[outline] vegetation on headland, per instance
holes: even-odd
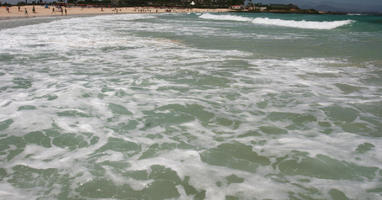
[[[313,9],[302,9],[297,6],[298,5],[290,4],[271,4],[253,3],[250,1],[245,3],[247,4],[246,5],[240,6],[233,6],[232,9],[236,11],[245,12],[252,12],[273,13],[287,13],[306,14],[344,14],[346,13],[336,12],[330,12],[320,11]]]

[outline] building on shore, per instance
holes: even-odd
[[[244,8],[244,6],[242,5],[232,5],[231,8],[233,10],[243,10]]]

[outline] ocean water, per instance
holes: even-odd
[[[353,16],[214,13],[194,14],[132,14],[77,17],[0,20],[0,199],[206,199],[256,199],[260,200],[307,199],[382,199],[382,18],[375,16]]]

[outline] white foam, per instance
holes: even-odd
[[[254,24],[278,26],[297,28],[304,29],[310,29],[329,30],[337,28],[346,25],[350,24],[355,21],[351,20],[328,21],[310,21],[300,20],[302,21],[290,20],[276,19],[257,17],[259,18],[251,18],[232,15],[215,15],[207,13],[202,15],[201,14],[200,18],[205,19],[217,20],[230,21],[234,21],[251,22]]]
[[[205,19],[219,20],[226,21],[239,21],[248,22],[252,20],[251,18],[238,16],[232,15],[214,15],[209,13],[205,13],[200,16],[200,18]]]
[[[4,132],[20,136],[32,131],[41,131],[56,126],[60,133],[69,133],[82,136],[88,143],[93,138],[84,133],[90,133],[100,138],[97,143],[85,148],[70,149],[54,146],[47,148],[29,143],[21,153],[8,162],[3,162],[3,168],[9,170],[16,165],[23,165],[38,169],[58,168],[61,173],[70,172],[73,187],[83,184],[98,177],[92,173],[94,163],[106,169],[105,178],[110,179],[116,184],[129,184],[134,190],[141,190],[154,180],[121,179],[125,170],[150,170],[152,165],[162,165],[175,171],[180,178],[190,177],[189,183],[199,190],[206,190],[206,199],[224,199],[226,195],[234,195],[244,200],[257,195],[262,199],[282,199],[290,191],[299,190],[292,183],[297,182],[299,177],[288,177],[291,183],[280,183],[272,179],[273,174],[279,174],[279,170],[268,166],[260,166],[252,173],[222,166],[209,165],[200,159],[200,152],[213,148],[223,143],[238,142],[251,146],[253,150],[275,162],[276,158],[287,155],[292,151],[308,152],[311,158],[318,154],[328,155],[337,160],[343,160],[365,166],[381,166],[381,139],[370,138],[350,133],[334,133],[320,136],[319,127],[309,123],[304,124],[309,130],[293,130],[284,135],[262,135],[237,137],[264,125],[273,125],[284,128],[290,124],[291,120],[271,121],[264,116],[271,111],[284,112],[309,113],[317,117],[317,121],[329,120],[320,109],[337,102],[342,103],[356,100],[369,101],[378,101],[380,96],[370,97],[372,87],[365,87],[363,98],[346,98],[333,84],[340,82],[348,84],[365,86],[359,75],[370,72],[370,67],[360,68],[351,67],[350,61],[332,58],[274,59],[258,59],[258,55],[239,50],[204,49],[190,46],[188,42],[182,43],[172,40],[139,36],[136,32],[161,32],[176,35],[182,34],[204,36],[254,37],[248,33],[225,31],[221,28],[208,27],[209,21],[203,20],[185,24],[179,23],[148,23],[143,20],[135,22],[126,15],[117,15],[62,20],[55,22],[3,30],[0,34],[4,38],[14,38],[10,41],[0,41],[0,53],[20,54],[26,59],[33,58],[28,66],[5,63],[0,68],[8,74],[1,76],[0,85],[12,86],[12,80],[27,73],[33,84],[27,91],[11,88],[0,94],[1,106],[0,121],[11,119],[15,121]],[[183,106],[194,104],[202,106],[203,110],[213,114],[207,125],[197,118],[180,124],[155,123],[151,128],[145,120],[155,120],[158,115],[172,113],[171,109],[160,111],[159,107],[177,103]],[[99,149],[109,142],[109,137],[115,137],[138,144],[143,148],[140,152],[132,156],[117,151],[107,150],[101,153]],[[138,159],[152,144],[179,144],[184,142],[195,147],[187,150],[158,148],[152,158]],[[316,178],[308,178],[312,181],[306,185],[325,191],[330,189],[328,185],[337,185],[341,191],[350,191],[354,185],[334,179],[329,184]],[[223,87],[202,88],[180,80],[204,79],[211,77],[221,78],[230,83]],[[354,151],[358,145],[367,142],[373,144],[374,148],[361,155],[363,160],[357,160]],[[46,51],[65,56],[65,62],[55,59],[35,60],[35,56]],[[110,102],[121,105],[130,111],[131,115],[115,115],[108,106]],[[114,170],[113,166],[102,165],[103,161],[126,161],[126,168]],[[138,124],[133,128],[120,133],[113,128],[133,120]],[[56,113],[67,110],[75,110],[90,117],[61,116]],[[225,178],[233,174],[245,178],[243,183],[228,184]],[[17,199],[7,193],[9,189],[0,184],[0,198]],[[217,124],[218,118],[241,122],[236,126]],[[236,16],[232,21],[240,21],[252,25],[254,18]],[[36,110],[17,110],[22,105],[34,105]],[[178,191],[182,196],[178,199],[188,199],[182,186],[177,186]],[[163,87],[188,89],[183,93],[176,90],[158,90]],[[268,101],[268,105],[263,108],[256,107],[256,103]],[[353,191],[364,195],[368,186]],[[318,78],[314,74],[330,74],[329,78]],[[280,37],[277,35],[258,35],[257,38]],[[293,34],[282,35],[285,39],[299,37]],[[222,20],[218,15],[204,14],[203,17],[218,18]],[[46,95],[56,95],[57,99],[47,100]],[[247,63],[242,65],[230,63],[237,60]],[[280,106],[279,102],[286,100],[289,106]],[[30,40],[31,35],[41,35],[34,40]],[[17,146],[11,146],[7,151],[16,150]],[[23,194],[27,191],[15,190],[15,193]],[[104,53],[100,48],[112,49]],[[37,48],[35,44],[48,44]],[[145,90],[132,89],[139,86]],[[220,182],[223,186],[217,186],[215,182]],[[282,94],[293,93],[292,97]],[[227,94],[231,94],[233,98],[227,98]],[[334,124],[332,128],[340,127]]]
[[[14,187],[9,183],[5,182],[7,181],[4,181],[0,182],[0,199],[7,199],[20,200],[31,199],[35,199],[30,197],[33,197],[35,192],[32,190],[27,191],[25,190],[21,190]]]
[[[333,29],[346,25],[350,24],[354,21],[352,20],[329,21],[309,21],[301,20],[303,21],[287,20],[278,19],[262,18],[256,18],[251,22],[255,24],[269,25],[280,26],[297,28],[306,29],[310,29],[329,30]]]

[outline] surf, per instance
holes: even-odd
[[[199,17],[203,19],[215,20],[230,21],[235,21],[250,22],[257,25],[277,26],[286,27],[304,29],[330,30],[338,28],[343,26],[348,25],[354,22],[353,20],[349,20],[327,21],[309,21],[303,20],[299,21],[295,20],[273,19],[265,17],[259,17],[253,18],[231,15],[215,15],[207,13],[200,16]]]

